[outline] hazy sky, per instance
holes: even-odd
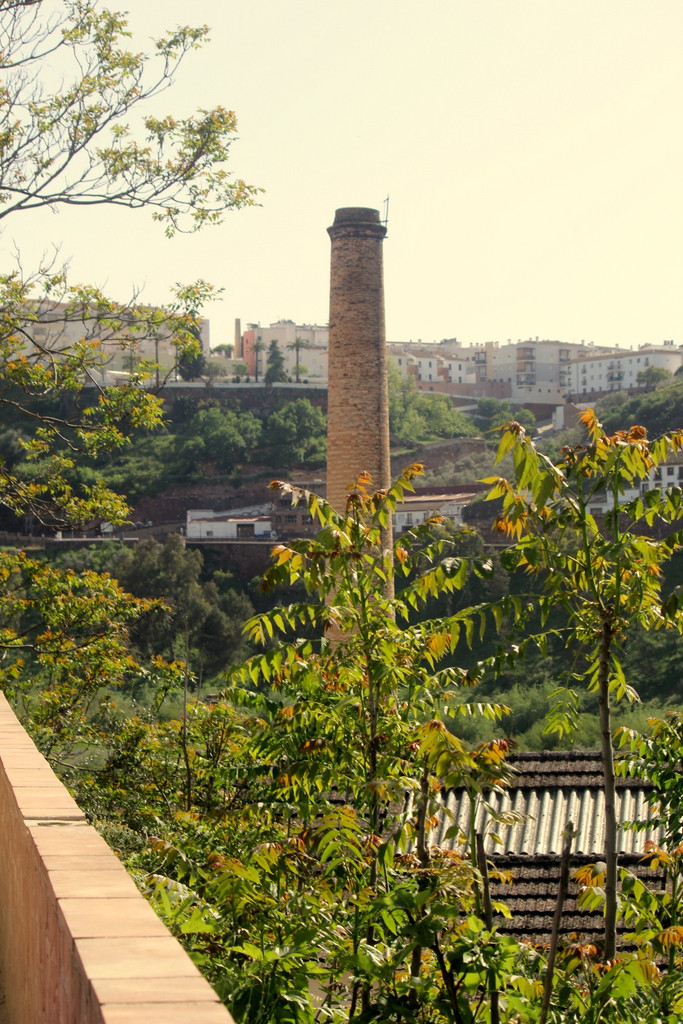
[[[679,0],[308,0],[208,0],[110,1],[108,6],[127,6],[140,49],[155,31],[186,21],[213,27],[210,46],[190,58],[172,89],[155,102],[155,112],[189,113],[192,108],[223,104],[239,114],[239,139],[232,147],[234,173],[265,189],[261,207],[230,214],[222,226],[168,241],[145,212],[83,211],[21,215],[8,224],[2,240],[6,250],[12,240],[35,255],[50,241],[60,241],[75,278],[93,280],[120,299],[140,285],[148,302],[164,301],[173,282],[205,277],[224,289],[223,302],[209,307],[213,344],[232,339],[234,318],[266,324],[280,318],[325,324],[328,314],[329,240],[326,231],[338,206],[380,207],[389,194],[389,234],[384,244],[387,333],[389,340],[458,338],[465,343],[532,336],[633,345],[670,339],[683,344],[683,58],[683,3]]]

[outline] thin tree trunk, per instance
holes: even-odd
[[[611,616],[609,613],[604,616],[599,651],[599,672],[598,676],[599,712],[605,805],[605,913],[604,956],[606,961],[615,959],[616,953],[617,885],[617,845],[618,825],[616,811],[616,790],[609,687],[609,662],[611,646],[614,634]]]
[[[493,930],[493,909],[491,900],[488,871],[483,836],[482,832],[476,832],[476,839],[477,861],[478,870],[482,880],[482,898],[484,913],[484,920],[489,931]],[[490,1001],[490,1024],[500,1024],[499,999],[499,992],[496,985],[495,970],[490,969],[488,982]]]
[[[423,874],[420,877],[419,888],[423,889],[427,883],[423,873],[429,868],[431,861],[431,857],[427,841],[426,822],[429,797],[429,766],[428,759],[426,756],[420,786],[420,794],[416,825],[416,852]],[[423,947],[417,944],[412,953],[411,962],[411,978],[420,978]],[[424,909],[421,907],[420,918],[424,915]],[[413,994],[416,999],[416,994],[413,989]]]
[[[183,688],[183,712],[181,738],[181,744],[185,769],[186,809],[189,812],[192,806],[192,774],[188,746],[188,699],[189,677],[189,638],[187,626],[185,632],[185,666]]]
[[[552,926],[550,945],[544,982],[544,991],[539,1020],[539,1024],[546,1024],[552,991],[552,984],[561,923],[564,904],[567,898],[569,882],[569,866],[572,842],[575,834],[572,822],[567,822],[566,837],[561,856],[559,886],[557,899]]]

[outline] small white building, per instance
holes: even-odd
[[[186,522],[186,537],[192,540],[233,540],[272,539],[272,521],[270,515],[257,509],[250,513],[239,510],[224,512],[202,509],[188,510]]]

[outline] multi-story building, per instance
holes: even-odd
[[[614,391],[632,389],[641,386],[640,373],[650,367],[656,367],[667,370],[673,374],[683,365],[683,351],[670,340],[660,345],[642,345],[636,350],[616,349],[609,353],[588,351],[583,358],[573,360],[569,367],[569,385],[564,391],[580,401],[582,396],[591,397]]]
[[[535,338],[515,343],[508,342],[491,350],[487,375],[487,380],[510,384],[510,400],[516,404],[562,404],[571,389],[571,371],[572,361],[582,361],[588,353],[608,354],[616,350],[609,347],[603,347]]]
[[[282,320],[263,328],[258,324],[248,324],[247,329],[237,340],[235,355],[246,363],[248,373],[252,376],[262,378],[266,370],[268,353],[272,341],[276,342],[284,359],[284,369],[294,381],[297,377],[297,362],[299,379],[319,382],[327,380],[327,364],[329,329],[326,325],[298,325],[292,320]]]

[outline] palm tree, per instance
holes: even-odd
[[[288,350],[292,350],[295,351],[295,379],[296,383],[300,383],[300,351],[303,349],[309,349],[312,347],[310,342],[302,338],[297,336],[294,341],[287,345]]]
[[[266,347],[265,343],[259,335],[252,346],[252,351],[254,354],[254,374],[255,382],[258,383],[259,375],[259,356],[260,352],[264,351]]]

